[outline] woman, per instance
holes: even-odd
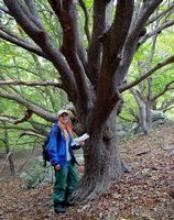
[[[53,190],[54,209],[56,213],[64,213],[65,211],[65,206],[67,203],[67,199],[68,197],[77,186],[79,181],[79,177],[75,164],[77,162],[73,153],[73,149],[76,149],[80,147],[78,146],[71,146],[72,140],[72,127],[69,120],[69,114],[67,110],[60,110],[58,113],[58,120],[50,131],[48,145],[47,151],[48,149],[48,155],[50,163],[54,166],[55,174],[55,182]],[[83,145],[84,143],[82,142],[78,145]]]

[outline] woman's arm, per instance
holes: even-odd
[[[49,160],[52,166],[57,166],[55,165],[59,164],[59,159],[57,145],[57,136],[58,128],[55,126],[54,126],[51,131],[49,140],[48,145],[48,150]]]

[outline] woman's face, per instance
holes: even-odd
[[[60,116],[59,117],[59,121],[63,123],[67,123],[69,120],[68,114],[64,113]]]

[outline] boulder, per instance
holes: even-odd
[[[45,168],[43,165],[43,161],[42,156],[38,156],[37,159],[32,161],[32,165],[28,171],[23,172],[20,176],[20,177],[23,181],[23,187],[28,189],[33,188],[35,188],[41,186],[47,185],[51,183],[53,183],[54,175],[53,169],[51,165],[49,163]]]

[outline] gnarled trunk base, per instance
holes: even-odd
[[[70,203],[84,203],[90,200],[97,198],[103,194],[109,187],[112,180],[119,180],[123,172],[122,165],[119,152],[115,140],[115,132],[110,136],[102,133],[102,135],[93,135],[88,142],[84,149],[85,165],[85,170],[84,175],[81,180],[79,186],[75,192],[71,196],[69,199]]]

